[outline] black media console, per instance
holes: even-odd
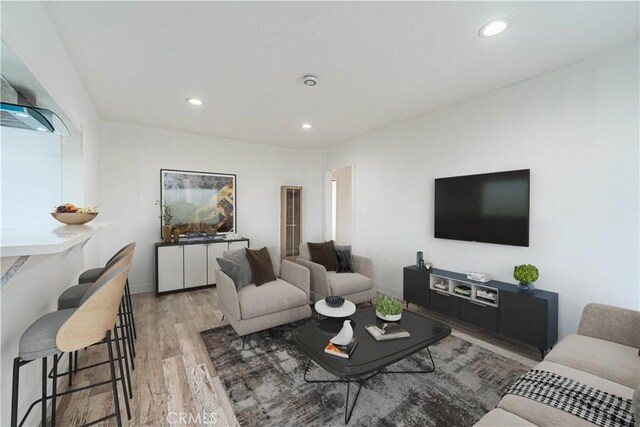
[[[551,349],[558,339],[558,293],[536,289],[530,293],[522,293],[516,285],[494,280],[483,282],[467,279],[466,275],[439,269],[422,270],[415,266],[404,267],[403,283],[404,301],[418,305],[498,334],[538,348],[543,356],[545,351]],[[461,295],[455,292],[456,286],[469,288],[468,295]]]

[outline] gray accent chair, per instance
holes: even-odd
[[[325,267],[319,264],[312,262],[307,243],[302,243],[299,247],[300,256],[295,260],[298,264],[309,269],[311,280],[311,288],[310,295],[313,302],[323,299],[327,296],[333,295],[340,296],[356,304],[372,300],[378,295],[374,287],[373,274],[373,264],[371,259],[363,256],[353,255],[355,273],[337,273],[334,271],[326,271]]]
[[[216,272],[216,283],[218,294],[219,307],[222,312],[239,336],[243,336],[280,325],[310,317],[312,313],[309,305],[310,279],[309,270],[292,262],[284,260],[281,265],[279,255],[273,246],[268,248],[276,279],[257,287],[252,283],[237,290],[232,279],[218,268]],[[237,251],[225,251],[222,258],[226,258]],[[246,251],[243,247],[240,251]]]

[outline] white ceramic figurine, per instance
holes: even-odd
[[[353,337],[353,330],[351,325],[350,320],[345,320],[343,327],[337,335],[330,340],[330,342],[336,345],[346,346],[350,343]]]

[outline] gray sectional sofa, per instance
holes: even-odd
[[[534,369],[548,371],[574,380],[586,385],[615,395],[627,399],[635,398],[636,427],[640,421],[638,414],[638,390],[640,386],[640,312],[601,304],[589,304],[584,308],[577,334],[572,334],[562,339]],[[497,407],[479,420],[476,426],[591,426],[595,425],[585,420],[553,407],[524,397],[508,394],[502,398]]]

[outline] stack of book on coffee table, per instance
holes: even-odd
[[[371,335],[378,341],[390,340],[410,337],[410,333],[407,331],[400,325],[396,323],[385,323],[380,326],[374,325],[366,325],[365,328],[369,333]]]
[[[345,358],[349,358],[358,343],[357,338],[353,337],[348,345],[340,345],[330,342],[326,345],[325,349],[325,353],[331,354],[340,357]]]

